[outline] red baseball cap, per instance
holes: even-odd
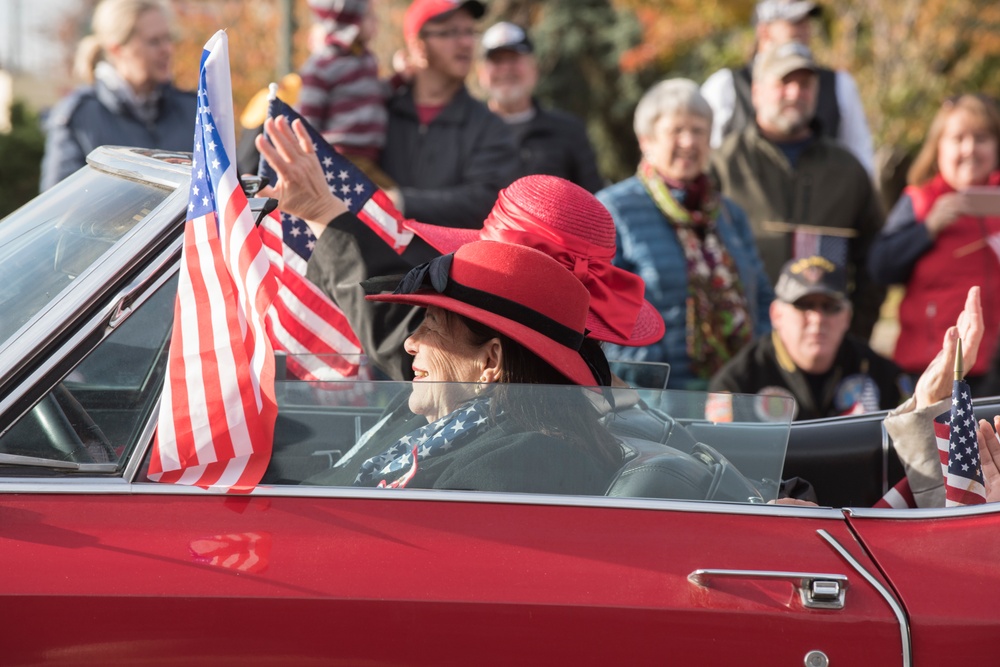
[[[468,11],[477,20],[485,14],[485,5],[477,0],[414,0],[406,11],[403,24],[404,38],[408,41],[412,38],[417,36],[425,23],[432,19],[441,18],[450,13],[462,9]]]

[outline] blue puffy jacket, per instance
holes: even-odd
[[[646,286],[646,297],[659,311],[665,320],[666,332],[662,340],[646,347],[636,348],[610,345],[605,347],[608,358],[635,361],[666,362],[670,364],[669,387],[680,389],[705,389],[707,382],[696,377],[691,370],[686,339],[687,263],[676,233],[636,176],[597,192],[596,196],[608,209],[616,223],[617,248],[614,264],[642,276]],[[718,218],[718,233],[737,266],[754,324],[754,337],[770,331],[769,307],[774,298],[773,289],[758,253],[746,215],[735,203],[723,197],[723,208]]]
[[[46,190],[86,164],[86,156],[95,148],[102,145],[116,145],[190,152],[192,150],[198,97],[193,93],[182,91],[168,85],[162,89],[158,116],[154,124],[148,125],[132,114],[125,103],[109,88],[98,79],[93,85],[78,88],[55,105],[49,115],[46,130],[47,135],[42,170],[40,189]]]

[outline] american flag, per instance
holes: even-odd
[[[848,263],[849,238],[827,235],[812,231],[800,230],[795,230],[793,234],[793,258],[800,258],[814,256],[822,256],[841,267],[846,267]]]
[[[953,386],[951,410],[935,418],[934,427],[946,489],[946,507],[986,503],[985,487],[976,433],[977,424],[973,411],[970,388],[964,381],[956,380]]]
[[[877,502],[872,506],[876,508],[908,509],[917,507],[908,479],[904,477],[893,487]]]
[[[289,372],[303,379],[329,380],[356,375],[358,366],[337,355],[357,355],[361,353],[360,344],[342,311],[324,294],[304,277],[308,260],[317,240],[303,220],[275,210],[262,224],[265,242],[272,262],[279,270],[281,289],[268,318],[272,339],[276,348],[299,354],[325,355],[318,357],[289,357]],[[403,217],[384,193],[347,159],[335,151],[314,128],[276,96],[271,97],[268,114],[272,119],[284,115],[290,122],[300,118],[309,133],[332,193],[344,201],[350,210],[399,253],[404,252],[414,234],[402,226]],[[262,155],[258,173],[274,184],[278,176]]]
[[[235,168],[235,140],[227,36],[220,30],[205,45],[201,62],[188,211],[171,342],[149,475],[154,481],[192,485],[218,490],[248,492],[259,482],[270,460],[277,411],[274,384],[274,353],[265,331],[264,315],[277,292],[276,276],[267,257]]]
[[[934,421],[934,428],[946,490],[946,507],[985,503],[985,489],[976,433],[977,424],[973,411],[969,386],[963,381],[955,381],[953,386],[952,405],[950,410],[939,415]],[[881,499],[873,506],[877,508],[913,508],[917,506],[910,487],[908,479],[904,477]]]

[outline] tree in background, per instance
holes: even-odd
[[[615,182],[634,172],[639,151],[631,127],[633,109],[642,93],[658,79],[682,75],[700,82],[719,67],[740,65],[753,51],[753,31],[750,19],[757,0],[541,0],[491,0],[486,21],[511,20],[527,26],[533,34],[542,74],[538,95],[542,101],[585,118],[604,176]],[[1000,63],[1000,5],[993,0],[825,0],[821,34],[814,44],[819,61],[850,71],[860,86],[882,170],[892,173],[917,149],[939,104],[947,95],[969,91],[1000,95],[1000,81],[991,75]],[[281,76],[277,69],[280,0],[174,0],[180,31],[174,72],[181,87],[195,87],[202,45],[220,27],[229,33],[235,111],[237,116],[253,94]],[[373,48],[386,74],[394,52],[402,46],[402,17],[410,0],[375,0],[380,26]],[[77,10],[64,15],[59,33],[71,54],[78,39],[87,32],[90,12],[96,0],[81,0]],[[310,18],[306,0],[295,0],[294,66],[304,62]]]
[[[44,150],[44,138],[37,115],[29,111],[22,102],[15,101],[11,109],[11,131],[6,134],[0,133],[0,154],[3,158],[0,162],[0,189],[3,195],[0,199],[0,219],[15,210],[35,196],[38,192],[41,160]]]
[[[250,5],[240,0],[175,0],[173,4],[181,28],[175,52],[175,80],[178,87],[192,89],[196,88],[203,45],[217,30],[227,30],[235,113],[237,118],[246,104],[253,95],[273,81],[277,81],[283,73],[277,71],[278,55],[278,32],[281,24],[280,3],[276,0],[256,0]],[[307,53],[307,35],[310,24],[308,8],[304,0],[295,2],[293,49],[293,62],[297,65],[304,61]]]

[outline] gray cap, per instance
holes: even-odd
[[[809,48],[800,42],[792,41],[777,45],[757,55],[754,60],[752,75],[754,81],[769,81],[781,79],[792,72],[800,70],[818,71],[818,67]]]
[[[846,302],[846,271],[830,260],[820,255],[791,260],[784,265],[775,287],[775,294],[779,300],[791,304],[806,296],[820,294]]]
[[[808,0],[762,0],[756,5],[754,20],[756,24],[767,23],[780,20],[785,20],[795,23],[807,17],[817,17],[823,12],[819,5]]]
[[[502,50],[508,50],[523,54],[533,53],[533,46],[525,30],[518,25],[508,22],[499,22],[484,32],[482,39],[482,47],[487,58],[495,52]]]

